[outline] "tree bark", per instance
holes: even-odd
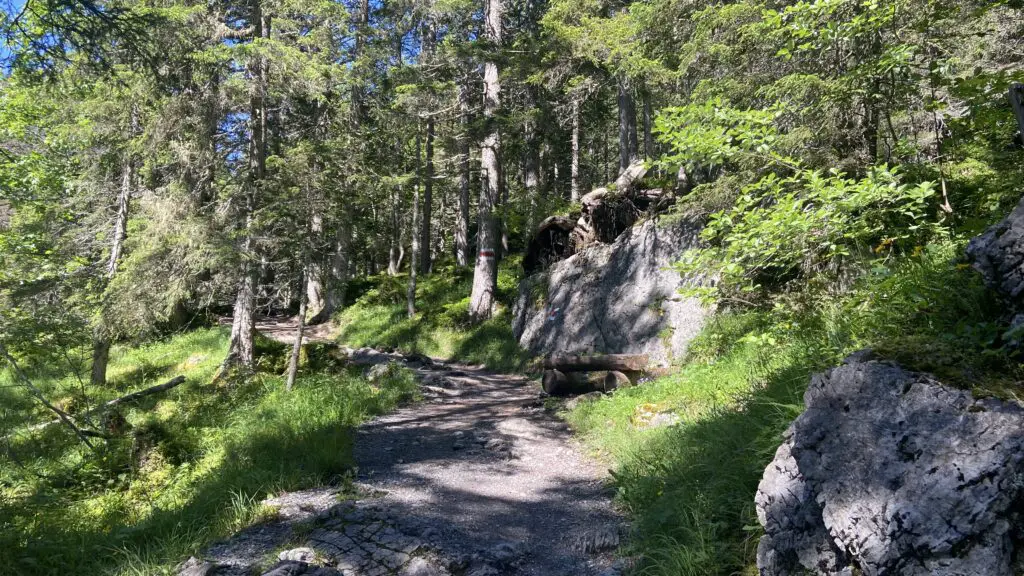
[[[470,115],[469,93],[468,78],[458,85],[458,102],[460,110],[459,159],[459,195],[454,247],[457,266],[462,267],[467,266],[470,259],[468,235],[470,206],[470,137],[469,133]]]
[[[1017,120],[1020,134],[1020,143],[1024,146],[1024,84],[1016,83],[1011,85],[1009,92],[1009,97],[1011,105]]]
[[[574,204],[580,200],[580,117],[579,102],[574,99],[572,105],[572,124],[571,147],[570,178],[570,199]]]
[[[390,241],[389,254],[388,275],[395,276],[399,273],[404,255],[404,248],[402,244],[401,221],[402,223],[401,210],[401,190],[400,186],[394,186],[392,194],[391,232]]]
[[[313,314],[315,319],[326,306],[326,294],[329,286],[324,259],[325,246],[323,246],[323,216],[316,210],[310,219],[310,232],[314,245],[313,254],[306,266],[306,287],[305,291],[309,309]]]
[[[257,194],[266,176],[267,126],[267,64],[262,56],[256,55],[251,66],[254,85],[250,102],[248,178],[243,209],[245,231],[240,249],[241,261],[239,280],[233,314],[232,331],[225,366],[241,365],[250,369],[254,362],[256,259],[253,225],[253,221],[257,203]],[[255,36],[262,38],[270,38],[270,17],[263,12],[261,5],[258,1],[253,4],[252,20],[255,26]]]
[[[653,124],[652,113],[651,96],[649,92],[645,91],[643,96],[642,107],[643,124],[644,158],[649,160],[654,158]]]
[[[500,150],[500,136],[496,119],[500,104],[500,88],[498,64],[494,59],[486,61],[484,69],[484,113],[487,124],[487,133],[481,144],[481,162],[482,180],[480,200],[478,210],[479,218],[478,249],[469,309],[470,318],[476,322],[490,318],[495,300],[497,275],[496,244],[499,232],[493,209],[501,197]],[[485,0],[485,37],[496,49],[502,42],[503,0]]]
[[[539,198],[539,175],[541,160],[537,126],[534,116],[536,108],[535,97],[532,88],[526,87],[526,117],[523,124],[525,149],[523,156],[523,182],[526,195],[529,201],[529,211],[526,222],[525,230],[527,237],[534,227],[535,219]]]
[[[293,388],[297,375],[299,364],[301,348],[304,335],[305,322],[305,318],[307,311],[306,284],[308,281],[308,275],[304,273],[302,281],[304,285],[300,291],[300,304],[298,316],[298,324],[289,363],[288,373],[286,381],[286,391],[290,392]]]
[[[432,243],[432,217],[434,164],[433,160],[434,152],[435,122],[432,115],[428,115],[426,120],[425,151],[425,164],[417,163],[417,170],[422,169],[422,174],[418,174],[422,195],[422,210],[420,223],[419,260],[419,272],[425,275],[430,273],[432,268],[432,257],[431,253]],[[434,50],[435,31],[432,19],[429,15],[425,18],[423,27],[421,61],[424,64],[429,64]]]
[[[415,305],[417,274],[417,262],[420,250],[420,242],[416,234],[419,216],[420,189],[422,182],[421,151],[421,143],[420,136],[417,129],[416,140],[416,180],[413,191],[412,216],[412,242],[407,290],[407,313],[409,318],[413,318],[415,314]]]
[[[421,220],[420,225],[421,235],[419,243],[419,272],[425,275],[430,273],[432,268],[431,248],[432,224],[433,181],[434,169],[433,159],[434,137],[435,128],[433,119],[427,119],[426,123],[425,154],[425,163],[423,167],[422,188],[423,192]]]
[[[620,78],[618,84],[619,137],[620,162],[619,167],[620,171],[624,171],[631,163],[639,158],[637,137],[636,112],[634,99],[628,79]]]
[[[127,158],[124,165],[121,185],[118,196],[118,208],[112,233],[111,244],[111,250],[106,269],[106,278],[108,283],[115,277],[127,235],[127,223],[129,215],[130,200],[134,184],[134,164],[133,159]],[[110,337],[104,326],[99,326],[94,337],[90,380],[92,385],[97,386],[105,385],[111,345]],[[133,124],[135,123],[133,110]]]

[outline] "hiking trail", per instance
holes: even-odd
[[[424,399],[367,422],[356,430],[354,452],[357,468],[354,495],[333,486],[285,494],[265,501],[278,509],[278,520],[248,528],[184,564],[178,573],[187,576],[262,574],[277,576],[332,576],[522,575],[527,576],[618,575],[626,564],[613,556],[624,527],[622,518],[613,510],[604,467],[584,454],[565,423],[546,412],[537,386],[525,377],[492,373],[477,367],[437,361],[426,357],[362,349],[349,351],[350,361],[370,371],[394,361],[415,370]],[[295,338],[283,320],[261,321],[257,329],[288,344]]]

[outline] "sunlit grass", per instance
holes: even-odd
[[[641,575],[756,575],[755,554],[761,531],[754,512],[754,493],[763,472],[781,441],[781,434],[802,409],[802,396],[812,374],[833,366],[849,352],[869,347],[884,358],[897,360],[910,369],[933,372],[948,384],[999,395],[1014,396],[1019,385],[1008,386],[1007,381],[1020,380],[1021,367],[998,337],[1005,330],[999,306],[973,273],[954,261],[963,244],[947,241],[923,250],[919,256],[895,263],[891,268],[874,270],[840,295],[802,291],[777,309],[716,316],[691,347],[691,357],[679,372],[580,406],[565,416],[589,446],[611,462],[620,501],[633,516],[636,533],[625,553],[642,556]],[[657,412],[670,412],[680,417],[676,425],[651,429],[646,425]]]
[[[227,331],[218,328],[183,334],[136,349],[116,349],[112,355],[110,386],[102,390],[84,388],[91,401],[107,399],[184,374],[188,382],[160,396],[148,398],[122,410],[127,429],[98,444],[94,455],[60,426],[15,434],[0,463],[0,574],[162,574],[212,540],[275,514],[259,503],[270,494],[343,481],[352,465],[352,428],[371,414],[380,413],[413,396],[416,387],[410,375],[400,371],[372,386],[355,371],[303,373],[291,394],[284,391],[281,376],[261,372],[246,380],[211,382],[226,351]],[[81,387],[74,376],[41,379],[49,394]],[[272,355],[284,351],[264,344]],[[37,422],[50,417],[40,411]]]
[[[494,370],[513,371],[521,369],[528,358],[511,333],[511,305],[515,296],[521,271],[517,258],[504,261],[499,269],[498,288],[498,309],[494,318],[477,326],[468,321],[469,297],[472,281],[472,270],[467,268],[444,267],[427,276],[419,277],[417,296],[417,315],[413,318],[408,317],[406,303],[406,276],[381,276],[371,280],[370,289],[334,319],[339,327],[339,340],[349,346],[392,347],[408,352],[417,352],[437,357],[484,365]]]

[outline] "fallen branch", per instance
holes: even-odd
[[[101,406],[86,412],[82,416],[88,416],[100,411],[150,395],[172,389],[186,381],[185,376],[179,375],[164,383],[147,388],[121,397],[102,404]]]
[[[81,414],[78,418],[86,418],[109,409],[150,395],[169,390],[185,382],[185,376],[179,375],[164,383],[131,393],[102,404]],[[79,437],[88,444],[87,437],[94,437],[107,438],[103,433],[78,428],[70,419],[70,415],[51,405],[47,405],[53,410],[57,410],[59,415],[63,414],[62,418],[27,427],[26,431],[31,432],[40,430],[61,422],[67,417],[66,423],[71,426]]]
[[[78,438],[88,447],[95,452],[95,449],[88,437],[82,430],[75,425],[68,414],[48,401],[42,393],[31,381],[18,365],[15,359],[10,354],[4,345],[0,342],[0,353],[8,362],[11,366],[16,376],[36,399],[48,409],[57,414],[58,420],[52,422],[62,422],[75,433]]]

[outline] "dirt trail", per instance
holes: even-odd
[[[280,509],[280,521],[251,528],[208,550],[202,561],[192,559],[181,574],[252,574],[254,566],[267,566],[268,555],[299,543],[299,547],[278,553],[279,562],[265,574],[382,576],[392,574],[412,576],[445,575],[492,576],[501,574],[552,576],[620,574],[622,567],[611,554],[618,544],[622,520],[613,510],[603,468],[583,454],[565,425],[544,410],[536,386],[523,377],[490,373],[478,368],[362,349],[350,352],[351,361],[368,367],[389,362],[402,362],[417,373],[425,399],[362,425],[356,433],[355,454],[358,467],[358,495],[339,503],[338,489],[327,488],[294,493],[267,501]],[[278,320],[273,327],[260,323],[261,331],[285,341],[287,332]]]

